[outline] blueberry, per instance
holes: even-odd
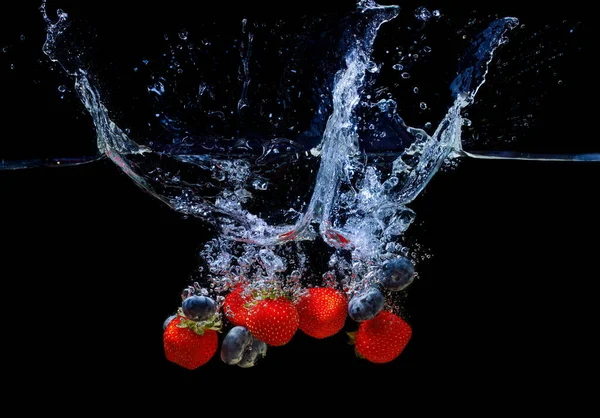
[[[404,289],[413,282],[415,273],[414,264],[407,257],[401,257],[387,261],[382,268],[383,277],[382,278],[382,283],[385,288],[394,291],[399,291]]]
[[[246,350],[241,361],[237,365],[243,368],[249,368],[254,366],[261,360],[266,356],[267,348],[267,344],[255,338],[254,338],[250,349]]]
[[[201,321],[206,320],[213,316],[217,312],[217,307],[215,301],[209,297],[205,296],[192,295],[188,297],[183,301],[182,306],[183,314],[189,319],[196,321]]]
[[[348,304],[348,315],[355,321],[360,322],[374,318],[383,308],[385,300],[383,294],[376,288],[372,288],[365,293],[353,297]]]
[[[176,318],[177,315],[173,314],[174,315],[171,315],[167,318],[165,320],[163,324],[163,330],[165,330],[170,322],[175,318]]]
[[[234,326],[227,334],[223,340],[221,345],[220,356],[222,361],[229,365],[234,365],[240,363],[244,357],[244,354],[252,347],[253,339],[251,334],[248,329],[242,326]]]

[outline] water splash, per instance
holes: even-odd
[[[43,51],[75,78],[75,89],[92,117],[96,128],[98,150],[112,160],[141,187],[177,211],[197,217],[220,228],[219,238],[249,245],[241,257],[259,259],[253,246],[270,247],[292,241],[316,240],[318,236],[335,251],[350,251],[353,262],[341,270],[350,270],[355,283],[349,283],[348,288],[367,288],[383,262],[405,249],[401,242],[403,234],[413,222],[416,214],[406,206],[417,197],[446,160],[461,155],[461,110],[472,103],[479,87],[484,83],[488,65],[496,49],[506,42],[508,32],[519,24],[516,18],[498,19],[479,35],[461,61],[460,72],[451,86],[455,101],[431,136],[419,128],[408,127],[396,110],[398,104],[392,99],[377,102],[377,116],[387,118],[396,135],[388,138],[388,148],[384,156],[367,153],[361,146],[356,110],[363,98],[367,74],[371,72],[373,47],[380,27],[395,18],[399,12],[399,6],[381,6],[372,1],[361,1],[339,41],[339,68],[329,86],[321,80],[321,90],[330,91],[331,99],[321,99],[318,115],[323,129],[320,141],[312,144],[299,138],[260,138],[252,142],[240,135],[230,139],[222,138],[192,137],[186,127],[164,111],[157,113],[161,123],[172,135],[168,140],[142,146],[132,139],[112,120],[96,86],[75,51],[65,51],[58,46],[69,27],[68,14],[58,10],[58,20],[52,21],[42,8],[49,32]],[[260,197],[259,192],[274,184],[271,165],[284,164],[290,156],[310,167],[314,176],[303,196],[297,196],[301,206],[280,207],[270,213],[259,206],[256,212],[251,211]],[[251,105],[250,98],[252,43],[255,36],[244,19],[241,32],[246,38],[240,46],[240,78],[242,86],[236,109],[239,114]],[[158,104],[166,100],[174,88],[165,76],[159,76],[147,88]],[[416,18],[428,21],[432,15],[425,9],[419,9]],[[205,94],[211,85],[200,79],[199,97]],[[291,218],[293,223],[274,222]],[[203,152],[196,152],[199,144]],[[226,265],[220,270],[230,270]]]

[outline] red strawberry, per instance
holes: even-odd
[[[361,322],[355,336],[355,347],[357,354],[374,363],[387,363],[397,358],[407,345],[412,335],[412,328],[405,320],[389,311],[381,311],[377,316],[372,319]]]
[[[179,315],[169,322],[163,333],[163,342],[166,358],[170,361],[190,370],[193,370],[207,363],[213,357],[217,350],[218,344],[218,336],[215,330],[207,328],[204,329],[196,327],[195,331],[193,326],[189,327],[188,324],[192,322]]]
[[[346,295],[342,291],[329,287],[317,287],[313,288],[309,288],[307,293],[303,294],[295,304],[299,314],[299,329],[309,336],[319,339],[322,339],[333,335],[339,332],[343,327],[347,318],[348,308],[348,301]]]
[[[252,335],[257,339],[271,346],[281,346],[287,344],[297,331],[299,324],[299,316],[296,308],[290,299],[282,296],[273,299],[265,299],[259,300],[251,307],[247,320],[247,327]]]
[[[247,304],[249,301],[248,297],[243,293],[246,289],[244,285],[240,284],[235,287],[225,298],[223,307],[223,311],[228,320],[235,326],[247,326],[248,309]]]

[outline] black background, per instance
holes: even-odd
[[[146,393],[180,390],[184,393],[207,393],[216,384],[223,395],[242,384],[249,391],[257,381],[280,382],[279,389],[307,378],[316,387],[333,385],[361,392],[378,382],[409,385],[415,376],[442,377],[455,376],[485,385],[506,377],[515,382],[564,382],[566,374],[585,373],[595,310],[592,291],[599,276],[597,268],[599,220],[598,186],[600,164],[463,160],[455,171],[439,173],[413,206],[418,216],[418,242],[433,256],[419,266],[419,277],[407,294],[406,310],[414,335],[404,353],[391,364],[375,365],[356,359],[343,333],[324,341],[311,340],[299,332],[287,346],[270,349],[265,361],[251,370],[225,366],[216,358],[193,373],[167,362],[162,351],[162,322],[176,309],[180,294],[196,264],[196,249],[207,237],[204,225],[175,213],[136,187],[114,164],[104,161],[77,167],[0,172],[0,269],[3,322],[3,373],[19,393],[35,388],[63,393],[55,401],[82,394],[110,400],[119,395],[132,396],[132,387]],[[12,46],[0,61],[2,68],[2,142],[35,143],[45,151],[63,152],[75,143],[81,152],[95,140],[92,125],[75,99],[58,99],[61,76],[41,68],[44,26],[35,2],[23,2],[8,9],[0,42]],[[158,14],[142,3],[129,2],[130,10],[116,3],[50,2],[49,11],[60,7],[100,19],[116,15],[114,25],[154,19],[177,19],[175,5],[164,6]],[[485,7],[500,14],[535,16],[537,12],[505,2]],[[307,2],[292,9],[276,8],[278,14],[317,13],[317,2]],[[592,123],[563,120],[574,125],[581,135],[593,135]],[[268,13],[267,5],[246,6],[239,14]],[[586,15],[573,4],[566,13],[573,17]],[[358,383],[343,376],[370,376]]]

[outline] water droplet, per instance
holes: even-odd
[[[67,89],[66,86],[63,85],[59,85],[58,87],[58,91],[62,93],[66,92]]]
[[[441,15],[440,11],[436,9],[436,11],[435,9],[432,13],[432,15],[435,17],[440,17]]]
[[[153,85],[148,87],[148,91],[156,94],[160,96],[160,95],[164,94],[165,90],[165,87],[163,83],[159,80]]]
[[[432,125],[432,123],[431,122],[427,122],[424,124],[424,128],[427,129],[431,129]]]
[[[417,94],[419,93],[419,89],[418,87],[414,87],[413,90],[414,93]]]
[[[186,29],[182,29],[178,34],[180,39],[186,41],[188,37],[188,31]]]
[[[403,72],[401,75],[402,78],[404,79],[408,79],[410,78],[410,74],[407,72]]]
[[[432,15],[430,11],[424,7],[420,6],[422,7],[418,7],[415,11],[415,16],[417,20],[428,21],[431,17]]]
[[[253,181],[252,186],[257,190],[267,190],[268,188],[268,184],[266,181],[257,179]]]
[[[403,65],[398,63],[399,64],[395,64],[391,67],[396,70],[401,71],[404,69]]]
[[[23,34],[20,35],[20,40],[23,41],[26,39],[26,36]]]
[[[375,62],[371,61],[369,61],[367,65],[367,70],[372,73],[376,73],[379,72],[379,68],[377,64]]]
[[[420,108],[420,109],[424,110],[427,109],[427,104],[425,102],[421,102],[419,106]]]

